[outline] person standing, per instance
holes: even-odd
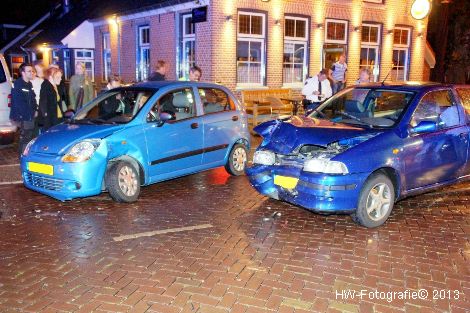
[[[53,67],[61,71],[62,75],[62,79],[60,85],[57,86],[59,94],[61,98],[61,105],[64,112],[66,111],[69,106],[69,98],[67,94],[67,89],[65,85],[65,81],[64,72],[59,66],[59,65],[53,63],[49,65],[49,68]]]
[[[331,86],[327,76],[327,69],[322,69],[318,74],[306,80],[303,88],[302,89],[302,95],[305,97],[304,102],[304,108],[306,115],[317,108],[321,103],[327,99],[332,96]]]
[[[58,68],[51,67],[46,71],[47,79],[43,83],[41,90],[41,93],[39,107],[39,114],[38,118],[43,127],[44,131],[55,125],[59,124],[62,120],[63,115],[63,111],[61,103],[61,98],[58,89],[62,79],[62,72]]]
[[[20,65],[19,70],[21,77],[15,81],[12,91],[10,118],[20,129],[19,146],[19,153],[22,154],[27,144],[36,136],[35,117],[37,107],[36,98],[31,81],[33,78],[33,68],[31,64],[24,63]]]
[[[77,62],[75,69],[75,75],[72,76],[70,80],[69,93],[69,103],[70,109],[76,111],[80,109],[84,105],[93,99],[94,94],[93,89],[92,83],[87,76],[85,70],[85,65],[81,62]]]
[[[306,80],[304,87],[302,89],[302,95],[305,97],[304,102],[304,109],[307,115],[312,111],[318,107],[321,103],[327,99],[332,96],[332,91],[330,83],[327,77],[327,69],[323,69],[316,75]]]
[[[345,53],[341,54],[338,61],[332,65],[331,69],[330,70],[330,78],[332,81],[333,87],[332,85],[332,90],[333,94],[335,94],[343,89],[345,86],[346,79],[345,78],[345,74],[347,70],[346,57]]]
[[[33,72],[35,72],[35,75],[34,75],[32,80],[31,81],[36,97],[36,103],[39,104],[40,98],[40,96],[41,86],[44,81],[44,68],[43,64],[41,60],[37,60],[33,62]]]
[[[150,81],[165,81],[166,79],[166,74],[168,70],[168,65],[165,61],[161,60],[158,60],[156,66],[156,71],[152,73],[149,76],[147,80]]]

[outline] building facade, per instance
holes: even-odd
[[[410,15],[412,0],[217,0],[201,0],[197,1],[180,1],[176,4],[164,7],[135,10],[131,12],[118,12],[114,15],[92,20],[95,33],[95,81],[105,81],[110,74],[120,74],[127,83],[145,80],[157,60],[165,60],[170,66],[169,79],[177,79],[187,76],[188,68],[195,64],[202,68],[204,81],[218,82],[234,90],[265,88],[301,88],[306,77],[315,74],[322,68],[329,68],[343,52],[347,55],[348,70],[346,75],[347,83],[352,84],[358,79],[360,68],[368,68],[373,74],[374,81],[390,80],[397,81],[426,79],[426,39],[427,19],[417,20]],[[207,7],[207,14],[204,21],[193,23],[193,8]]]

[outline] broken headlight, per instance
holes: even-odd
[[[330,159],[322,158],[312,158],[314,159],[309,159],[305,161],[304,165],[303,170],[307,172],[323,173],[332,174],[349,174],[347,166],[343,163],[338,161],[331,161]]]
[[[264,165],[273,165],[275,162],[275,155],[273,152],[265,150],[259,150],[254,153],[253,163],[255,164]]]

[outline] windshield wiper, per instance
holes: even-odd
[[[342,111],[336,113],[339,114],[339,115],[347,117],[351,119],[359,122],[364,125],[368,126],[370,128],[374,128],[374,125],[367,123],[363,121],[359,118],[355,116],[345,112],[340,112]],[[340,122],[342,122],[341,120]]]

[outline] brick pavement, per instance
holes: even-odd
[[[106,194],[97,197],[62,203],[30,191],[20,185],[0,186],[0,234],[0,312],[285,312],[470,312],[470,225],[469,184],[462,184],[400,202],[385,225],[376,229],[364,229],[353,223],[348,215],[323,216],[311,213],[288,204],[266,199],[251,189],[245,177],[229,177],[222,168],[143,188],[140,200],[131,205],[113,203]],[[335,291],[347,290],[390,291],[416,290],[420,289],[459,290],[459,299],[425,300],[403,300],[339,299]],[[112,239],[116,236],[210,223],[212,228],[159,235],[117,242]],[[281,216],[273,218],[273,212],[279,212]]]
[[[386,226],[375,230],[360,229],[346,216],[321,216],[259,196],[248,185],[246,179],[229,177],[222,169],[212,171],[144,188],[141,200],[135,205],[114,204],[106,195],[72,202],[60,203],[17,186],[0,186],[0,230],[3,236],[0,246],[0,312],[301,312],[469,312],[469,209],[467,205],[470,184],[463,184],[400,202]],[[415,290],[422,289],[459,290],[459,299],[378,301],[367,299],[341,300],[335,291],[348,290],[390,291]],[[115,242],[111,239],[117,235],[211,223],[214,228]],[[8,180],[19,174],[18,168],[10,165],[17,162],[15,147],[0,148],[0,180]],[[280,217],[272,218],[274,212],[282,213]]]

